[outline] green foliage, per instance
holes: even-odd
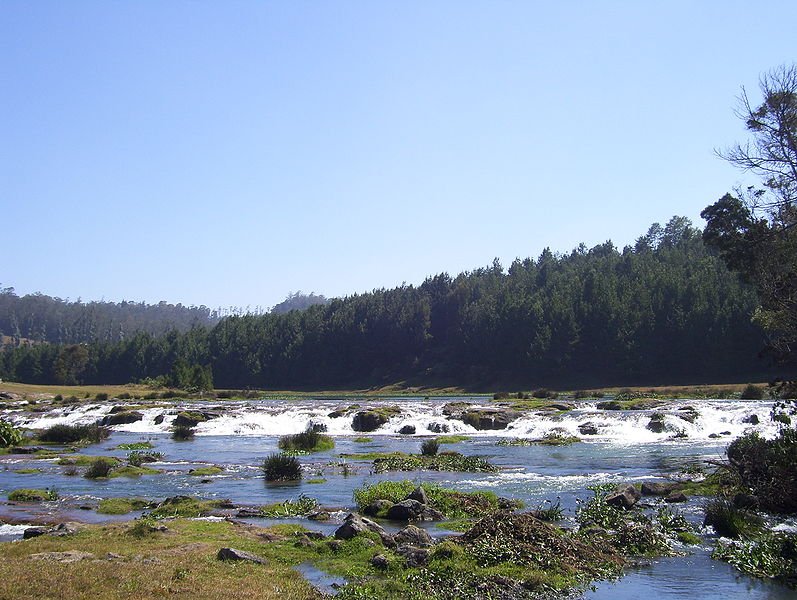
[[[189,470],[189,474],[193,476],[201,476],[203,477],[208,476],[217,475],[223,472],[223,468],[216,466],[207,466]]]
[[[216,500],[203,500],[198,498],[185,496],[176,496],[167,499],[162,502],[153,510],[149,514],[150,517],[159,519],[164,518],[183,517],[192,518],[206,516],[225,502]]]
[[[743,541],[719,541],[712,554],[712,558],[726,561],[744,573],[754,577],[783,579],[794,586],[797,581],[797,536],[793,533],[770,533],[763,534],[759,539]]]
[[[92,460],[84,474],[84,478],[93,479],[106,478],[110,476],[111,472],[117,464],[113,461],[103,457],[100,457]]]
[[[712,526],[718,535],[730,538],[750,537],[760,531],[763,521],[760,517],[749,511],[736,507],[730,499],[720,497],[707,504],[705,510],[704,524]]]
[[[135,450],[128,453],[127,461],[131,466],[138,467],[145,463],[157,462],[163,458],[163,454],[159,452],[147,452]]]
[[[419,485],[426,491],[430,506],[442,512],[447,519],[471,519],[483,516],[499,509],[499,499],[494,493],[482,491],[476,492],[461,492],[443,487],[436,484],[423,483]],[[417,488],[418,484],[409,480],[397,481],[384,480],[374,484],[366,485],[354,491],[354,500],[359,510],[362,510],[377,500],[387,500],[394,503],[404,500],[413,490]],[[516,502],[515,507],[519,508],[523,505]]]
[[[361,443],[369,443],[373,441],[373,438],[365,436],[360,436],[353,438],[352,442]]]
[[[320,508],[317,499],[301,494],[297,500],[290,500],[261,507],[261,515],[268,518],[293,517],[302,517],[317,511]]]
[[[142,510],[150,507],[151,503],[145,500],[138,498],[107,498],[101,500],[96,511],[101,514],[118,515],[127,514],[135,510]]]
[[[309,427],[306,431],[296,434],[283,436],[279,438],[278,446],[283,452],[298,453],[303,453],[327,451],[333,449],[335,445],[334,441],[332,437],[318,432]]]
[[[265,479],[272,482],[301,480],[302,476],[302,470],[300,462],[294,456],[279,453],[268,455],[264,461],[263,468]]]
[[[421,446],[421,455],[430,457],[437,455],[439,449],[440,443],[437,439],[433,439],[424,440]]]
[[[558,446],[570,445],[581,440],[576,436],[570,436],[562,432],[553,431],[548,433],[542,438],[534,440],[531,440],[531,443],[539,445]]]
[[[783,427],[774,439],[767,440],[755,433],[748,434],[734,440],[727,449],[727,455],[730,467],[738,479],[743,490],[748,490],[758,497],[762,508],[774,512],[790,514],[797,513],[797,430]]]
[[[561,506],[561,502],[558,497],[555,503],[549,500],[546,500],[533,511],[534,515],[541,520],[551,522],[561,521],[564,517],[564,510]]]
[[[55,490],[45,489],[19,489],[11,491],[8,495],[8,500],[12,502],[33,502],[54,501],[58,499],[58,494]]]
[[[759,400],[763,399],[765,395],[765,389],[761,386],[756,386],[752,384],[748,384],[744,389],[741,394],[741,399]]]
[[[444,435],[436,437],[436,441],[440,444],[452,444],[467,441],[470,439],[470,436],[464,435]]]
[[[194,438],[194,429],[187,425],[176,425],[172,427],[172,439],[179,441],[186,441],[190,440]]]
[[[146,450],[150,449],[154,447],[152,443],[144,441],[146,442],[125,443],[117,445],[115,449],[124,450]]]
[[[7,447],[19,445],[23,442],[24,437],[21,431],[6,420],[0,419],[0,447]]]
[[[61,444],[82,443],[98,443],[108,438],[110,434],[107,428],[101,427],[97,424],[77,425],[70,425],[58,424],[50,427],[39,434],[38,438],[41,442]]]
[[[581,527],[596,526],[606,529],[617,529],[625,521],[626,511],[615,507],[606,503],[606,497],[617,487],[613,484],[600,484],[602,485],[587,486],[593,493],[593,497],[585,502],[577,500],[579,505],[576,512],[576,519]]]
[[[396,453],[375,459],[373,465],[374,473],[380,473],[394,471],[413,471],[417,470],[436,471],[469,472],[495,472],[499,470],[486,459],[478,456],[468,456],[455,452],[441,452],[434,456],[418,455],[411,455]]]

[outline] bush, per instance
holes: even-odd
[[[110,474],[114,467],[115,463],[105,458],[101,457],[94,460],[89,466],[84,475],[85,478],[94,479],[103,478],[107,478]]]
[[[175,425],[172,429],[172,439],[179,441],[185,441],[193,439],[194,435],[194,431],[193,428],[187,425]]]
[[[79,442],[88,443],[98,443],[108,438],[110,434],[106,428],[100,426],[95,423],[86,425],[67,425],[61,424],[52,426],[41,433],[38,437],[40,441],[51,443],[66,444]]]
[[[302,471],[300,462],[293,456],[280,453],[281,454],[271,454],[264,461],[263,468],[266,481],[293,481],[302,479]]]
[[[128,464],[135,467],[140,467],[142,464],[160,461],[163,457],[163,454],[159,452],[148,452],[135,450],[128,453]]]
[[[423,442],[421,446],[421,454],[424,456],[433,456],[437,454],[439,449],[440,444],[437,439],[428,439]]]
[[[298,434],[283,436],[279,439],[278,445],[280,449],[286,452],[316,452],[330,450],[335,447],[334,441],[329,435],[324,435],[310,425],[306,431]]]
[[[95,400],[99,402],[104,402],[108,401],[109,397],[108,393],[97,393],[95,396]]]
[[[763,523],[762,519],[749,511],[735,507],[732,501],[726,498],[718,498],[707,505],[705,511],[704,525],[711,525],[717,534],[723,537],[734,538],[747,537],[759,531]]]
[[[7,421],[0,419],[0,447],[7,447],[21,444],[24,439],[22,432],[17,428]]]
[[[776,438],[769,440],[763,438],[756,433],[750,433],[734,440],[727,449],[727,455],[730,467],[739,480],[741,488],[757,496],[763,509],[774,512],[788,514],[797,513],[797,430],[783,427]]]
[[[743,399],[760,400],[764,398],[765,392],[764,388],[760,386],[756,386],[752,384],[748,384],[744,389],[741,394],[741,398]]]

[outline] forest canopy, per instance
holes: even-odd
[[[196,369],[196,376],[221,388],[308,388],[382,385],[399,381],[480,386],[509,382],[529,385],[643,383],[720,379],[761,373],[764,364],[755,359],[764,342],[764,334],[750,319],[758,301],[755,289],[729,270],[688,219],[676,216],[663,226],[655,224],[631,246],[618,250],[610,241],[591,248],[581,245],[566,255],[545,250],[536,258],[518,259],[505,269],[499,262],[452,277],[445,272],[426,279],[420,286],[406,285],[327,301],[285,313],[235,315],[158,335],[143,329],[120,340],[96,339],[82,346],[86,352],[70,351],[68,345],[42,344],[23,346],[0,353],[0,377],[33,383],[123,383],[158,377],[175,379]]]

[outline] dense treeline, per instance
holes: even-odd
[[[505,271],[499,263],[451,278],[447,273],[428,278],[421,286],[406,286],[338,299],[284,314],[228,316],[212,328],[195,327],[184,333],[172,332],[160,338],[144,332],[117,342],[103,342],[79,347],[40,346],[9,351],[0,355],[0,377],[35,382],[75,380],[87,383],[129,382],[149,377],[173,377],[177,370],[193,366],[211,373],[216,387],[286,388],[383,384],[404,379],[427,382],[482,385],[514,382],[535,385],[580,382],[586,384],[718,379],[761,371],[756,357],[764,338],[749,318],[758,301],[752,289],[744,286],[704,244],[699,232],[685,218],[675,217],[663,228],[656,224],[633,246],[620,251],[610,242],[588,249],[583,245],[564,256],[546,250],[536,259],[517,260]]]
[[[210,326],[219,321],[218,313],[204,306],[197,307],[163,302],[151,305],[141,302],[91,302],[71,301],[38,293],[18,296],[12,287],[0,289],[0,333],[8,344],[47,342],[57,344],[91,343],[101,341],[120,341],[137,332],[144,332],[157,336],[172,330],[186,331],[195,326]]]

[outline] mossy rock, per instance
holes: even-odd
[[[199,423],[207,421],[208,419],[204,413],[184,411],[177,414],[172,424],[173,427],[194,427]]]
[[[376,430],[386,423],[393,417],[401,414],[400,408],[396,406],[385,406],[360,411],[355,414],[352,423],[352,427],[355,431],[362,432],[370,432]]]
[[[100,424],[103,426],[111,426],[131,423],[143,420],[143,414],[137,411],[124,411],[107,415],[102,419]]]
[[[497,430],[506,429],[511,422],[522,416],[520,412],[509,410],[483,409],[469,409],[462,416],[462,421],[478,430]]]
[[[8,495],[8,500],[11,502],[37,502],[52,501],[58,498],[57,492],[46,489],[18,489],[11,491]]]

